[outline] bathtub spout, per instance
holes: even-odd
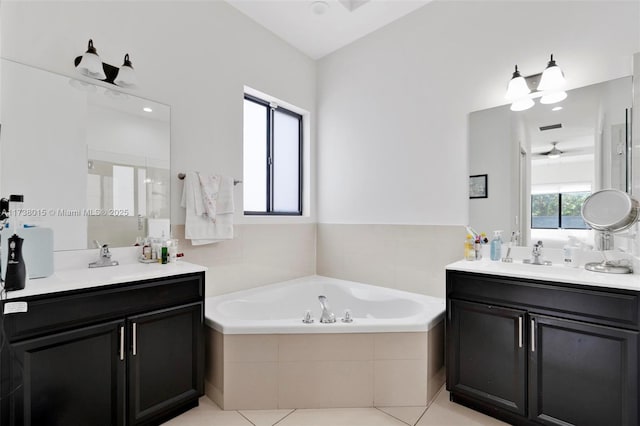
[[[328,304],[326,296],[320,295],[318,299],[321,305],[322,309],[320,320],[321,323],[335,323],[336,321],[335,315],[331,311]]]

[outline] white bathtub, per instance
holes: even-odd
[[[208,326],[224,334],[265,334],[407,332],[427,331],[443,319],[445,308],[444,299],[343,280],[319,276],[311,276],[205,299],[205,321]],[[321,311],[318,295],[326,295],[329,306],[336,316],[337,322],[330,324],[320,323],[319,318]],[[311,325],[302,322],[306,310],[310,310],[315,321]],[[353,322],[344,324],[341,320],[347,308],[351,311]]]
[[[206,343],[205,393],[224,409],[328,408],[333,407],[412,406],[428,406],[444,383],[444,319],[445,303],[442,299],[353,282],[317,276],[303,278],[205,299]],[[325,324],[319,322],[320,307],[318,295],[325,295],[337,319],[337,323]],[[351,310],[353,323],[341,323],[345,308]],[[306,310],[310,310],[315,321],[311,325],[302,322]]]

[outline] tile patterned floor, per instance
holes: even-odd
[[[278,410],[255,410],[223,411],[214,403],[206,397],[201,398],[199,406],[166,423],[169,426],[328,426],[489,426],[507,425],[504,423],[449,401],[449,393],[443,389],[429,408],[423,407],[387,407],[365,408],[314,409]]]

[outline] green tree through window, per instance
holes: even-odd
[[[574,192],[568,193],[533,194],[531,197],[531,229],[590,229],[581,218],[581,209],[585,199],[590,195],[590,192]]]

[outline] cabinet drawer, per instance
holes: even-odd
[[[592,287],[513,278],[451,271],[447,271],[447,297],[465,300],[471,300],[507,306],[515,306],[566,318],[611,325],[638,330],[639,322],[638,316],[640,300],[636,292],[608,289],[599,289]]]
[[[10,341],[16,341],[74,327],[77,323],[88,324],[113,319],[155,309],[202,300],[204,296],[204,273],[191,274],[130,283],[44,296],[39,296],[22,299],[28,302],[28,312],[6,316],[5,323],[7,336]]]

